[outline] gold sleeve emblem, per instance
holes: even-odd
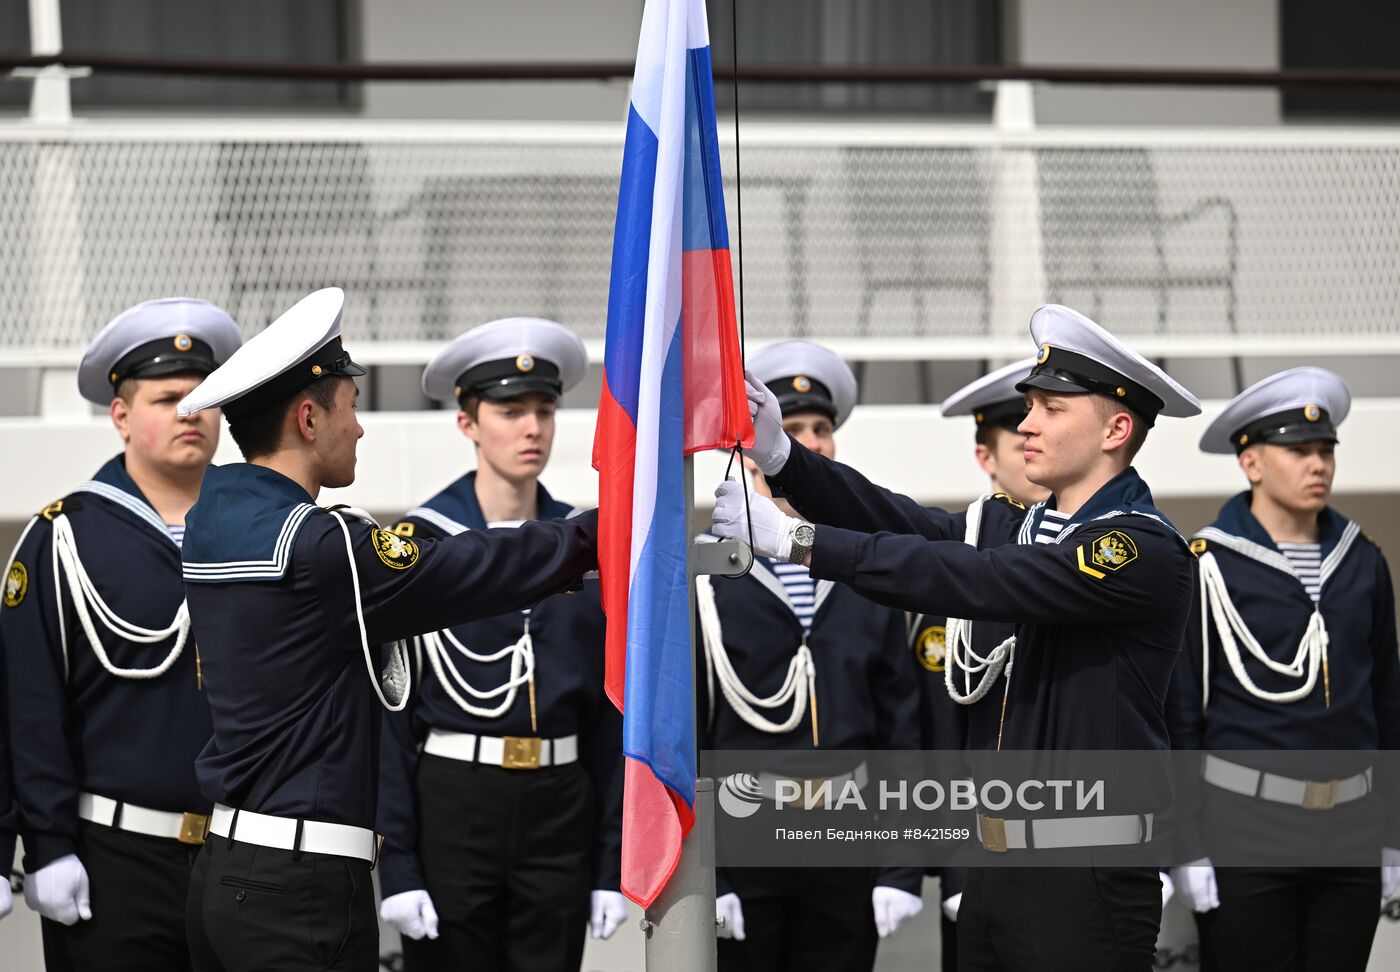
[[[419,558],[419,549],[415,541],[381,529],[375,529],[372,533],[372,540],[377,556],[386,566],[396,570],[405,570],[413,566]]]
[[[944,671],[946,651],[946,630],[944,626],[930,626],[921,631],[915,643],[915,652],[917,660],[927,671],[937,673]]]
[[[4,605],[11,608],[17,607],[24,599],[26,595],[29,581],[26,567],[16,559],[10,566],[6,576],[4,590]]]
[[[1089,543],[1080,545],[1076,552],[1080,571],[1102,580],[1106,572],[1118,571],[1138,558],[1138,551],[1132,539],[1120,531],[1112,531]],[[1086,548],[1091,549],[1086,560]]]

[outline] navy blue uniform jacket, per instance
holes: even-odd
[[[811,558],[812,574],[845,583],[874,600],[915,612],[1015,624],[1018,644],[1007,704],[1003,748],[1025,750],[1079,749],[1164,750],[1168,747],[1164,702],[1192,600],[1192,558],[1183,539],[1152,505],[1150,491],[1131,467],[1100,488],[1068,522],[1053,545],[1031,543],[1043,503],[1025,512],[1006,502],[986,504],[982,527],[986,549],[974,549],[962,541],[966,516],[929,508],[870,483],[856,471],[794,446],[783,470],[771,479],[801,513],[819,525]]]
[[[843,585],[817,581],[816,606],[807,643],[813,657],[820,746],[824,750],[917,750],[920,746],[917,682],[911,676],[906,653],[905,618],[901,612],[876,604]],[[750,574],[740,578],[713,577],[712,582],[726,650],[738,678],[754,694],[767,697],[781,688],[790,662],[803,641],[803,628],[768,560],[758,557]],[[712,692],[703,676],[699,692],[702,748],[717,750],[812,750],[811,708],[797,727],[780,735],[750,727],[725,701],[717,684]],[[918,894],[922,877],[921,868],[880,868],[874,882]],[[731,890],[722,872],[716,876],[720,894]],[[770,719],[787,717],[787,705],[777,713],[766,713]]]
[[[1360,772],[1374,762],[1366,751],[1400,750],[1400,656],[1397,652],[1394,589],[1386,560],[1378,547],[1350,521],[1329,507],[1318,516],[1322,563],[1319,609],[1329,635],[1327,680],[1319,675],[1311,694],[1286,704],[1257,698],[1235,677],[1222,651],[1213,618],[1203,641],[1201,603],[1195,603],[1183,656],[1173,679],[1170,713],[1173,747],[1190,750],[1260,750],[1257,769],[1273,769],[1268,751],[1358,750],[1354,761],[1339,763],[1333,751],[1316,778],[1342,778]],[[1198,552],[1214,556],[1236,609],[1257,641],[1277,661],[1292,660],[1316,605],[1251,510],[1249,491],[1228,500],[1214,523],[1195,537]],[[1260,689],[1273,693],[1299,687],[1299,682],[1270,671],[1240,646],[1246,672]],[[1400,847],[1393,781],[1389,781],[1387,845]],[[1203,710],[1203,661],[1209,664],[1209,702]],[[1201,848],[1187,846],[1184,859],[1198,859]],[[1280,764],[1277,770],[1297,777],[1297,770]]]
[[[160,629],[171,625],[184,598],[179,549],[155,511],[126,472],[123,456],[107,462],[92,479],[37,516],[15,558],[25,573],[28,586],[18,604],[0,609],[0,632],[4,638],[15,794],[23,824],[26,871],[32,871],[73,852],[81,791],[164,811],[205,813],[211,806],[195,780],[193,761],[212,733],[208,704],[197,684],[195,641],[191,637],[172,666],[159,677],[134,679],[112,675],[100,663],[77,616],[66,572],[61,579],[62,611],[58,609],[53,557],[54,520],[63,516],[71,526],[79,557],[97,592],[115,613],[131,624]],[[133,643],[116,635],[94,616],[94,626],[112,663],[119,668],[150,668],[159,664],[173,647],[174,639],[154,644]]]
[[[417,852],[417,818],[414,783],[418,752],[430,729],[489,735],[554,738],[579,735],[580,761],[593,783],[596,813],[592,888],[618,890],[620,874],[622,780],[621,715],[604,694],[605,626],[597,581],[587,580],[580,592],[552,595],[533,606],[528,615],[535,659],[537,731],[532,730],[527,686],[521,686],[511,707],[497,718],[483,718],[466,712],[447,694],[427,657],[417,666],[415,688],[404,712],[384,714],[378,831],[385,837],[379,868],[384,896],[425,887]],[[463,476],[394,526],[395,533],[416,539],[449,537],[487,527],[474,493],[475,472]],[[520,640],[526,614],[514,611],[451,627],[452,635],[477,654],[493,653]],[[454,665],[475,688],[485,691],[509,680],[509,658],[487,663],[468,661],[445,641]],[[573,512],[568,504],[556,502],[541,484],[536,495],[540,521],[558,521]],[[481,707],[492,708],[501,700],[471,700]]]
[[[381,711],[363,655],[349,558],[352,553],[369,644],[379,645],[529,604],[569,585],[596,565],[596,516],[590,512],[570,520],[527,524],[515,530],[470,532],[444,540],[401,538],[348,518],[351,551],[336,519],[315,505],[302,487],[274,470],[248,463],[209,468],[198,502],[189,515],[184,546],[186,589],[213,719],[213,736],[195,763],[200,785],[209,799],[244,810],[372,828],[375,824]],[[382,653],[375,665],[376,675],[386,660]]]

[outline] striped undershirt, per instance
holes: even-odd
[[[166,524],[166,530],[178,547],[182,547],[183,539],[185,532],[185,526],[182,524]]]
[[[783,585],[786,594],[793,606],[796,616],[803,626],[804,632],[810,634],[815,607],[815,584],[806,566],[785,562],[771,561],[772,569]]]
[[[1321,544],[1317,542],[1277,542],[1277,546],[1299,577],[1312,600],[1318,602],[1320,595]]]
[[[1034,542],[1038,544],[1047,544],[1054,543],[1065,523],[1069,520],[1069,516],[1059,511],[1046,508],[1043,512],[1042,519],[1038,527]]]

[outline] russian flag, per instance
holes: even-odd
[[[715,119],[705,0],[646,0],[625,141],[611,273],[603,381],[593,459],[600,476],[599,573],[607,622],[606,690],[624,715],[625,784],[621,891],[645,908],[654,901],[676,868],[684,836],[693,824],[696,760],[688,582],[684,457],[696,451],[752,443],[753,430],[744,393]]]

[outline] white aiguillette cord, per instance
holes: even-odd
[[[500,717],[512,708],[521,685],[528,685],[530,693],[532,731],[538,731],[533,679],[535,666],[529,611],[524,611],[524,631],[517,642],[489,654],[476,653],[463,644],[447,629],[423,635],[420,640],[428,650],[428,657],[442,687],[460,708],[473,716],[490,719]],[[491,690],[483,691],[476,689],[461,675],[444,643],[444,638],[467,660],[477,663],[491,663],[510,656],[510,674],[506,682]],[[493,707],[478,706],[465,698],[453,687],[454,682],[475,699],[486,701],[505,695],[503,699]]]
[[[733,710],[752,728],[772,734],[788,733],[799,725],[811,702],[813,745],[819,747],[815,692],[815,668],[812,654],[805,637],[789,664],[783,684],[772,696],[758,697],[744,686],[733,666],[724,645],[720,618],[711,581],[708,575],[698,575],[696,579],[696,597],[706,661],[712,719],[714,702],[714,683],[717,677],[722,692]],[[772,722],[756,709],[776,709],[790,701],[793,707],[783,723]]]
[[[341,506],[327,511],[335,518],[344,536],[354,592],[356,615],[366,667],[376,694],[384,707],[390,711],[399,712],[406,706],[411,689],[411,670],[407,660],[407,643],[403,640],[392,642],[389,661],[382,673],[376,673],[364,619],[359,578],[350,531],[342,514],[350,515],[379,530],[378,522],[367,512],[349,506]],[[394,699],[393,703],[387,699],[384,688]]]
[[[1015,635],[1008,637],[984,657],[973,650],[972,621],[948,617],[945,629],[946,649],[944,671],[945,686],[950,697],[959,704],[971,705],[985,697],[1001,674],[1005,672],[1008,688],[1014,661]],[[981,497],[968,508],[964,541],[975,548],[978,540],[983,506],[992,497],[988,494]],[[963,674],[963,689],[959,689],[955,683],[955,669]],[[972,681],[973,674],[982,673],[974,688]]]
[[[1198,557],[1202,626],[1202,705],[1204,710],[1209,700],[1209,626],[1212,618],[1228,664],[1240,684],[1256,698],[1269,702],[1288,703],[1307,697],[1315,687],[1319,672],[1324,676],[1324,705],[1330,709],[1330,674],[1328,666],[1329,637],[1320,610],[1315,606],[1293,659],[1286,663],[1273,660],[1254,637],[1230,598],[1227,584],[1215,556],[1207,550]],[[1272,692],[1261,689],[1247,674],[1239,644],[1240,639],[1252,656],[1271,670],[1286,677],[1304,679],[1303,685],[1291,690]],[[1248,557],[1249,551],[1236,551]]]
[[[63,608],[62,580],[66,578],[78,618],[93,652],[106,671],[115,676],[135,680],[156,678],[167,672],[180,656],[188,639],[191,627],[187,604],[182,600],[171,623],[164,628],[152,629],[133,624],[120,617],[104,601],[82,563],[72,526],[65,515],[59,513],[52,518],[52,569],[54,577],[55,603],[66,680],[69,668],[67,633]],[[92,615],[93,610],[104,627],[119,638],[136,644],[155,644],[174,636],[175,641],[167,656],[156,666],[149,668],[125,668],[115,665],[106,651]],[[26,526],[6,563],[7,567],[13,562],[38,517],[33,517]]]

